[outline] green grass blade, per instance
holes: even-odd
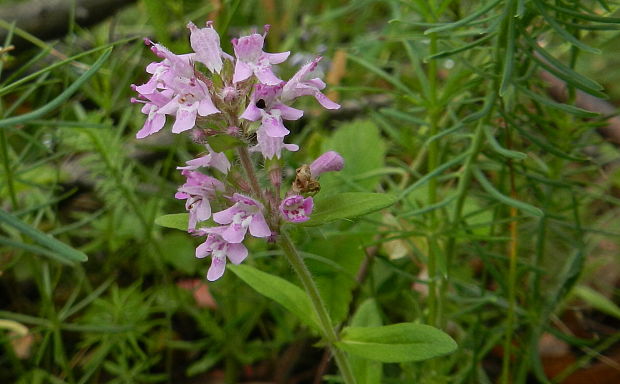
[[[112,50],[110,47],[107,51],[105,51],[93,65],[73,83],[54,99],[44,106],[34,111],[21,115],[1,120],[0,121],[0,128],[13,125],[21,124],[33,119],[39,118],[61,105],[71,96],[88,80],[98,71],[110,55]]]
[[[14,216],[5,211],[0,208],[0,221],[18,230],[18,231],[31,238],[40,245],[46,248],[53,253],[56,253],[58,257],[69,263],[78,261],[81,262],[87,261],[87,257],[86,254],[71,247],[49,235],[42,232],[30,226]],[[51,258],[50,253],[44,253]]]
[[[495,0],[490,2],[476,11],[472,13],[468,16],[461,19],[455,22],[428,29],[423,33],[426,35],[433,33],[446,31],[450,30],[466,25],[489,11],[501,2],[501,0]]]

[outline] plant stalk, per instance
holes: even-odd
[[[242,146],[238,146],[237,150],[241,164],[243,167],[248,177],[250,182],[250,186],[255,196],[262,199],[263,197],[262,191],[255,172],[254,167],[251,160],[249,152],[246,147]]]
[[[322,334],[325,339],[346,384],[355,384],[356,382],[347,358],[344,352],[335,347],[335,344],[338,340],[338,336],[332,324],[327,310],[309,270],[286,232],[281,231],[278,242],[280,246],[300,280],[311,301],[312,305],[319,320],[319,324],[321,328]]]

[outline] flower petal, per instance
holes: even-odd
[[[268,226],[262,214],[257,214],[253,216],[253,217],[251,222],[249,226],[250,234],[255,237],[267,237],[271,235],[271,231]]]
[[[197,110],[196,102],[193,106],[189,108],[181,106],[178,110],[176,116],[176,120],[172,128],[172,133],[180,133],[187,130],[192,129],[195,125]]]
[[[228,244],[227,255],[230,260],[233,264],[240,264],[248,255],[248,250],[243,244],[239,243],[240,244]]]
[[[220,278],[224,274],[226,263],[226,257],[212,257],[212,262],[207,274],[207,279],[210,281],[214,281]]]
[[[249,78],[252,74],[253,73],[250,67],[245,63],[239,60],[237,60],[235,67],[235,69],[233,75],[233,83],[237,83],[245,80]]]

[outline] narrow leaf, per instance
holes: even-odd
[[[510,206],[514,207],[534,216],[541,217],[544,215],[543,211],[538,208],[531,205],[511,198],[503,194],[493,187],[491,183],[486,179],[482,172],[478,169],[474,169],[474,174],[476,178],[484,190],[490,195],[494,198],[503,203]]]
[[[600,50],[591,47],[585,44],[578,39],[567,31],[552,17],[547,13],[545,9],[546,5],[545,5],[539,0],[533,0],[533,2],[543,18],[559,35],[572,44],[577,47],[585,51],[593,53],[600,54]]]
[[[505,148],[500,145],[495,138],[489,127],[485,125],[483,128],[488,142],[493,150],[503,156],[514,159],[518,160],[522,160],[528,157],[525,153],[511,150]]]
[[[348,57],[354,62],[360,65],[388,82],[401,91],[406,94],[414,94],[410,88],[399,80],[398,78],[389,74],[385,71],[372,63],[360,57],[349,54]]]
[[[302,289],[290,282],[282,278],[266,273],[247,265],[230,265],[226,267],[242,280],[259,293],[275,301],[297,316],[305,324],[316,330],[320,330],[316,316],[312,308],[310,300],[306,294]]]
[[[484,14],[499,4],[501,0],[495,0],[489,2],[478,10],[463,18],[455,22],[428,29],[423,33],[426,35],[433,33],[450,30],[466,25]]]
[[[13,125],[21,124],[33,119],[39,118],[56,108],[66,101],[71,96],[89,79],[98,71],[110,55],[112,49],[110,48],[103,53],[93,65],[59,95],[51,101],[42,107],[31,112],[16,116],[0,120],[0,128]]]
[[[575,295],[585,301],[594,308],[604,313],[615,317],[620,319],[620,308],[612,301],[600,293],[587,286],[580,285],[580,286],[575,287],[573,291]]]
[[[599,116],[599,114],[594,112],[588,111],[587,110],[570,105],[553,101],[543,96],[537,94],[523,87],[519,87],[520,92],[521,92],[532,99],[540,103],[548,106],[574,115],[580,117],[587,118],[591,118]]]
[[[427,325],[410,323],[400,323],[391,325],[375,327],[347,327],[342,331],[341,340],[335,346],[353,355],[372,360],[391,363],[426,360],[453,352],[458,346],[449,335],[438,329]]]
[[[87,256],[82,252],[77,250],[47,234],[40,231],[25,223],[16,217],[1,209],[0,210],[0,221],[18,230],[18,231],[31,238],[40,245],[57,254],[62,259],[67,262],[83,262],[88,260]]]
[[[354,192],[344,193],[334,195],[317,201],[315,205],[315,210],[310,220],[300,224],[307,226],[315,226],[324,224],[335,220],[351,218],[362,216],[382,209],[390,206],[397,201],[395,195],[376,193]]]

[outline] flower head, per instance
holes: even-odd
[[[312,197],[305,197],[298,195],[293,195],[285,198],[281,203],[279,207],[280,212],[285,220],[295,223],[303,222],[309,220],[314,206]]]

